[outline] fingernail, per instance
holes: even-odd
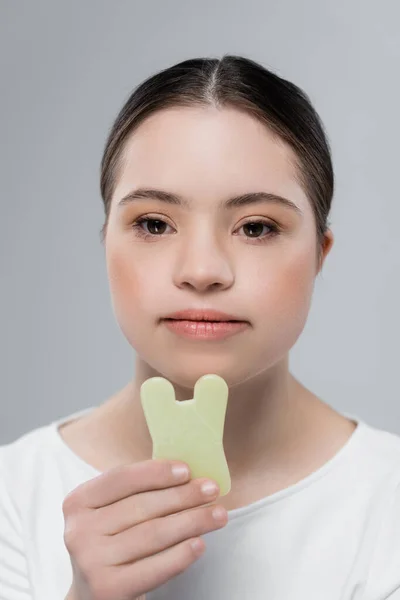
[[[189,470],[187,466],[183,464],[177,464],[172,467],[172,472],[174,479],[179,480],[177,481],[182,481],[188,478],[189,474]]]
[[[210,481],[205,481],[201,486],[201,492],[206,495],[215,495],[217,491],[217,486],[214,482]]]
[[[227,516],[227,512],[225,508],[221,506],[217,506],[213,509],[212,514],[213,518],[218,522],[222,522],[226,520]]]

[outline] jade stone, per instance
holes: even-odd
[[[194,398],[177,402],[174,387],[170,381],[162,377],[149,378],[141,385],[140,392],[142,407],[153,444],[152,459],[163,459],[183,461],[189,465],[192,478],[211,478],[220,486],[220,497],[225,495],[231,490],[231,480],[223,446],[223,434],[228,396],[228,386],[223,378],[215,374],[206,374],[198,379],[194,387]]]

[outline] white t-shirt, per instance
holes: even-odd
[[[185,571],[157,589],[147,593],[147,600],[400,600],[400,436],[371,426],[354,415],[343,414],[359,423],[352,436],[336,455],[315,472],[293,485],[247,506],[229,511],[228,525],[203,536],[206,546],[204,554]],[[71,450],[60,436],[56,426],[91,411],[93,406],[26,433],[11,443],[0,447],[0,600],[64,600],[72,580],[70,560],[63,541],[64,524],[62,505],[65,496],[81,483],[101,474]]]

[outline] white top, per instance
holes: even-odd
[[[204,535],[206,552],[184,572],[146,595],[149,600],[400,600],[400,436],[371,426],[354,415],[342,414],[357,421],[358,425],[351,437],[336,455],[316,471],[294,485],[244,507],[229,511],[229,522],[224,528]],[[63,541],[64,523],[61,505],[65,496],[79,484],[101,474],[71,450],[60,436],[57,426],[90,411],[92,406],[29,432],[7,445],[0,446],[0,600],[64,600],[72,580],[72,571],[68,554]]]

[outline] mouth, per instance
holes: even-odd
[[[230,314],[217,310],[209,308],[210,309],[204,309],[190,308],[188,309],[182,310],[171,313],[165,316],[163,320],[170,321],[183,321],[203,323],[233,323],[248,322],[237,315]]]
[[[220,340],[233,336],[248,329],[249,324],[247,322],[235,320],[223,321],[195,320],[185,319],[167,318],[163,320],[165,325],[173,334],[193,340],[203,341]]]
[[[210,319],[188,319],[168,318],[163,319],[166,321],[184,321],[196,323],[241,323],[245,321],[238,320],[234,319],[230,320]]]

